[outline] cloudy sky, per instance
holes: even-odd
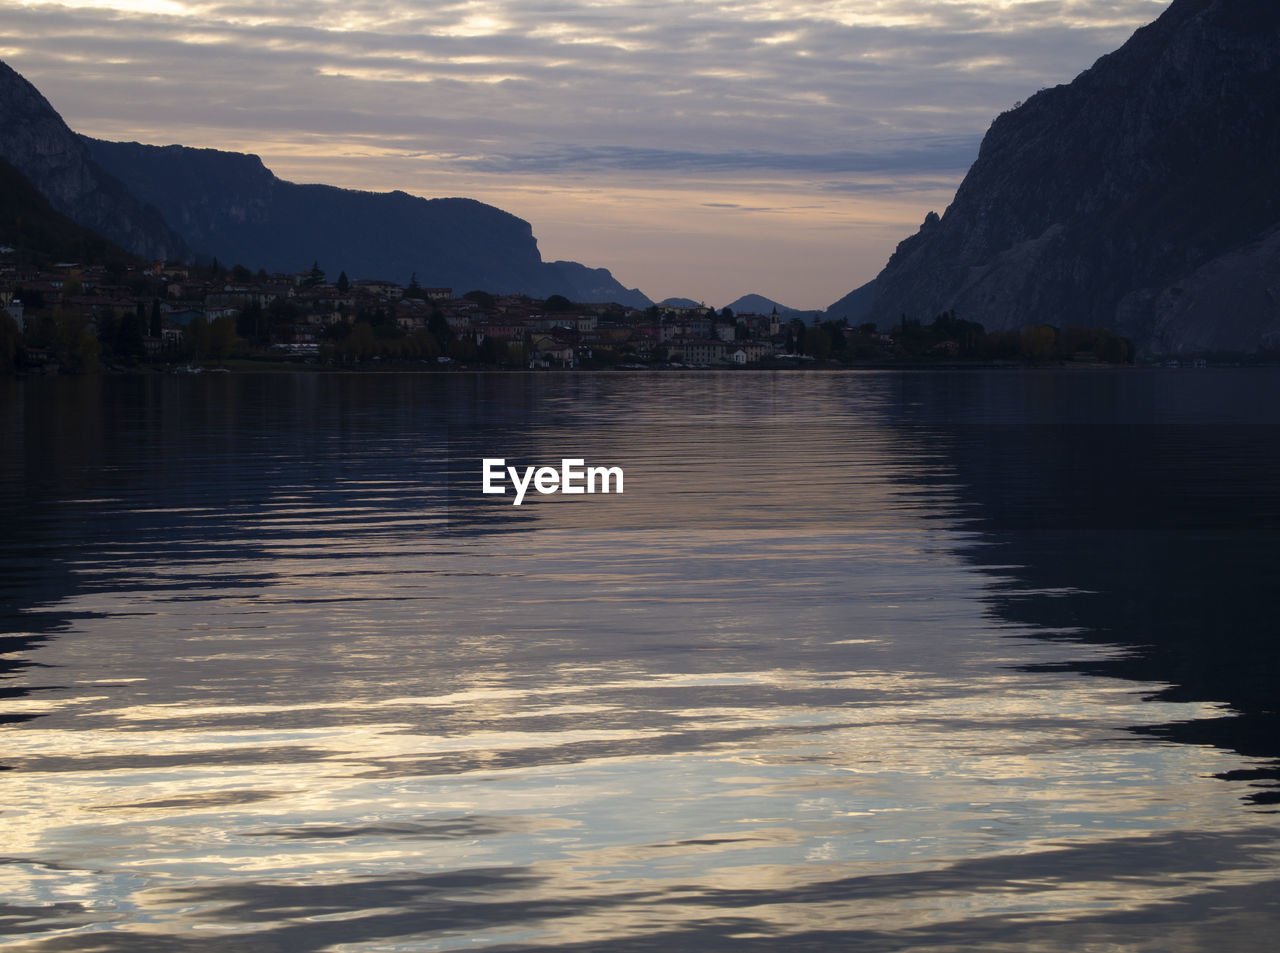
[[[529,219],[545,259],[565,258],[611,268],[619,280],[656,298],[686,296],[720,306],[755,291],[799,308],[824,307],[878,272],[897,242],[915,230],[930,209],[943,211],[993,117],[1040,88],[1068,81],[1165,9],[1170,0],[807,0],[467,0],[463,2],[171,0],[0,1],[0,57],[33,82],[75,130],[103,138],[253,151],[284,179],[377,190],[399,189],[425,196],[468,195]]]

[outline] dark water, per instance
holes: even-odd
[[[1266,371],[1090,372],[126,378],[0,382],[0,935],[4,950],[152,951],[693,950],[1269,950],[1280,921],[1276,584],[1280,535],[1280,375]],[[502,497],[479,493],[482,457],[529,465],[576,457],[625,469],[624,495]]]

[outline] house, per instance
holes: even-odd
[[[571,368],[575,366],[576,350],[574,343],[565,336],[547,333],[537,333],[532,336],[530,342],[530,368],[538,367],[547,368],[552,367]]]
[[[675,339],[672,343],[673,356],[678,349],[684,363],[693,364],[713,364],[721,362],[726,354],[726,344],[722,341],[705,338],[690,338]]]
[[[737,364],[757,363],[772,353],[772,347],[765,342],[756,340],[738,341],[729,347],[726,357]]]
[[[351,289],[359,295],[374,296],[395,299],[402,297],[404,289],[394,282],[368,279],[359,279],[351,283]]]
[[[477,334],[477,343],[482,342],[486,337],[504,340],[522,340],[528,329],[524,324],[510,321],[490,321],[477,323],[475,327]]]

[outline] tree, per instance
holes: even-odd
[[[544,302],[544,310],[558,313],[576,310],[574,303],[561,294],[554,294]]]
[[[115,351],[118,355],[129,357],[135,357],[141,354],[143,350],[143,320],[141,314],[143,307],[140,302],[135,311],[125,313],[122,317],[117,329],[116,339],[114,343]]]
[[[103,305],[96,310],[94,321],[98,340],[107,354],[111,353],[118,335],[118,320],[115,310],[109,306]]]
[[[826,333],[829,340],[830,352],[837,355],[842,354],[846,346],[846,340],[844,330],[845,322],[841,318],[841,322],[829,321],[823,322],[822,326]]]
[[[150,311],[149,328],[149,336],[158,339],[162,337],[162,316],[159,298],[153,298]]]
[[[345,295],[348,291],[350,287],[350,282],[345,271],[341,271],[336,283],[336,287],[339,293]]]
[[[6,310],[0,309],[0,373],[12,372],[15,368],[19,344],[21,337],[16,321],[12,318]]]
[[[423,290],[417,279],[416,271],[412,273],[410,281],[404,292],[404,298],[421,299],[425,297]]]
[[[1056,355],[1057,345],[1057,330],[1048,324],[1023,328],[1020,335],[1021,351],[1023,358],[1034,361],[1044,361],[1052,359]]]
[[[495,310],[496,302],[492,295],[482,290],[473,290],[468,292],[463,296],[465,300],[469,300],[477,304],[483,309],[487,311]]]
[[[436,340],[443,351],[453,337],[453,332],[443,314],[438,309],[433,311],[428,321],[427,328]]]
[[[831,338],[828,328],[822,324],[805,330],[801,344],[803,352],[810,355],[819,360],[827,358],[831,352]]]
[[[38,289],[25,289],[20,287],[14,290],[13,297],[22,301],[27,311],[41,311],[45,306],[43,292]]]
[[[100,349],[100,342],[95,335],[86,330],[81,333],[79,340],[71,354],[69,363],[73,373],[86,374],[96,373],[98,368]]]
[[[192,361],[200,361],[209,348],[209,324],[202,315],[198,315],[186,325],[183,338],[184,348]]]
[[[301,312],[298,306],[284,298],[276,298],[270,302],[267,316],[270,336],[273,340],[282,340],[291,339],[293,326],[296,322]]]
[[[433,359],[438,357],[441,351],[438,341],[433,334],[425,330],[418,330],[410,339],[410,345],[416,356],[426,359]]]
[[[1021,337],[1019,332],[1010,330],[1003,332],[994,332],[985,336],[981,345],[981,352],[984,356],[995,359],[1008,360],[1016,359],[1021,352]]]
[[[236,329],[236,319],[228,314],[214,320],[209,327],[209,351],[212,356],[221,361],[230,355],[237,342]]]
[[[248,302],[238,315],[236,321],[236,328],[238,335],[256,344],[264,344],[265,336],[264,318],[262,306],[255,297]]]
[[[446,350],[447,355],[457,361],[468,362],[476,360],[477,356],[477,349],[473,340],[468,337],[457,337],[449,344]]]
[[[1132,360],[1132,350],[1130,342],[1126,339],[1117,336],[1108,329],[1104,328],[1098,331],[1096,347],[1097,357],[1102,361],[1109,363],[1125,363]]]
[[[378,343],[372,326],[368,322],[360,321],[355,323],[345,343],[347,353],[358,360],[363,360],[373,356],[376,352]]]

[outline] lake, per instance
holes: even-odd
[[[1280,755],[1276,583],[1280,571],[1280,370],[1088,370],[131,376],[0,381],[0,949],[73,951],[804,950],[1269,950],[1280,925]],[[623,494],[482,494],[484,458],[529,467],[575,458],[625,471]]]

